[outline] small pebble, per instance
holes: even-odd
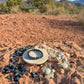
[[[55,69],[52,69],[53,74],[55,71]]]
[[[51,73],[51,69],[50,68],[46,68],[45,70],[45,74],[50,74]]]
[[[52,72],[51,71],[50,78],[54,78],[54,73]]]
[[[59,53],[59,56],[64,56],[64,54],[63,53]]]
[[[70,54],[69,53],[65,53],[67,54],[65,55],[70,57]]]
[[[64,69],[61,69],[60,72],[62,74],[64,74],[65,70],[64,72]]]
[[[29,73],[33,72],[31,71],[33,70],[29,69]]]

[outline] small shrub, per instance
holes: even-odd
[[[0,12],[3,13],[1,12],[6,13],[7,13],[9,9],[6,5],[5,3],[1,3],[0,6]]]
[[[58,7],[54,6],[52,9],[50,6],[47,6],[47,12],[45,12],[45,14],[50,15],[57,15],[68,14],[68,11],[64,9],[66,8],[62,7]]]
[[[71,14],[78,14],[79,13],[79,9],[75,6],[71,8],[70,7],[69,12]]]
[[[40,12],[43,13],[47,11],[47,9],[46,5],[42,5],[39,9]]]
[[[35,14],[33,15],[40,14],[41,14],[39,10],[40,9],[30,9],[29,12],[31,14]]]
[[[58,7],[64,7],[65,5],[63,3],[59,2],[55,2],[55,6]]]

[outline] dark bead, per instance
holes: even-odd
[[[33,47],[33,45],[29,45],[24,48],[29,49],[32,47]]]
[[[27,67],[24,67],[25,72],[27,69]]]
[[[43,74],[43,77],[45,77],[45,74]]]
[[[41,79],[39,76],[37,79],[38,82],[42,80]]]
[[[23,54],[27,49],[21,48],[20,48],[16,50],[14,56],[14,57],[17,56],[22,56]]]
[[[23,49],[24,53],[27,49],[25,48]]]
[[[9,81],[13,81],[15,79],[13,77],[9,76],[7,76],[7,77]]]
[[[12,58],[11,60],[10,58],[11,62],[15,63],[15,59]]]
[[[11,77],[10,76],[9,81],[14,81],[14,79],[15,78]]]
[[[14,72],[13,68],[11,71],[10,69],[10,72]]]
[[[39,75],[37,74],[39,73],[35,72],[36,75]]]
[[[13,53],[13,57],[16,57],[16,53]]]
[[[5,67],[4,70],[7,71],[10,69],[7,67]]]
[[[24,53],[19,51],[18,54],[20,56],[24,55],[22,54]]]
[[[11,66],[11,69],[15,69],[15,66]]]
[[[23,71],[23,68],[20,68],[17,70],[22,71]]]
[[[15,58],[15,62],[18,62],[19,60],[19,58]]]
[[[24,71],[20,73],[22,74],[20,75],[24,75]]]
[[[35,75],[35,72],[31,72],[32,75]]]
[[[16,56],[19,56],[19,53],[16,53]]]
[[[20,73],[15,73],[15,76],[20,77],[21,77]]]
[[[31,78],[35,78],[35,75],[34,74],[30,75],[33,77]]]
[[[17,82],[14,84],[19,84],[19,82]]]
[[[9,68],[13,70],[15,69],[15,66],[12,64],[11,64],[7,66],[9,67]]]
[[[18,81],[19,78],[16,76],[15,75],[14,81]]]

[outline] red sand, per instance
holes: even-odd
[[[51,42],[47,44],[53,47],[60,45],[61,48],[66,52],[72,52],[73,50],[78,53],[77,55],[79,56],[81,54],[78,52],[82,51],[80,52],[84,53],[83,49],[81,49],[84,48],[84,26],[81,26],[78,21],[77,18],[73,17],[63,16],[54,16],[38,15],[34,15],[19,13],[21,14],[10,14],[0,15],[0,67],[2,67],[8,64],[9,64],[10,55],[14,52],[14,47],[16,50],[16,48],[24,46],[29,44],[30,43],[49,42]],[[76,67],[76,60],[78,59],[70,59],[75,62],[73,66],[74,67],[69,70],[65,70],[67,71],[67,73],[63,75],[56,73],[55,78],[48,81],[45,80],[45,81],[40,82],[40,84],[81,84],[81,82],[84,83],[84,60],[80,60],[81,66],[80,64],[79,68],[73,68]],[[20,84],[39,84],[30,78],[28,73],[26,71],[26,74],[21,78],[20,79]],[[64,45],[62,48],[62,43],[58,44],[59,42],[56,43],[56,41],[64,41],[67,40],[68,42],[72,41],[74,47],[73,48],[69,48],[66,46]],[[4,78],[9,74],[5,75],[3,75],[0,71],[0,84],[11,84],[8,81],[8,79]],[[32,65],[31,67],[35,69]],[[83,47],[81,48],[79,47]],[[26,65],[28,65],[27,63]],[[76,71],[77,69],[77,73]]]

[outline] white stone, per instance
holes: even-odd
[[[45,67],[41,67],[41,69],[44,73],[45,71]]]
[[[60,72],[62,75],[64,73],[64,69],[61,69]]]
[[[45,76],[46,79],[50,79],[50,74],[46,75]]]
[[[52,71],[50,74],[46,75],[45,76],[46,79],[54,78],[54,73]]]
[[[33,47],[36,49],[38,49],[38,46]]]
[[[53,74],[55,71],[55,69],[52,69]]]
[[[62,66],[64,69],[69,67],[68,66],[68,65],[65,61],[62,65]]]
[[[50,78],[54,78],[54,73],[52,72],[51,71]]]
[[[47,75],[51,73],[51,69],[50,68],[46,68],[45,70],[45,74],[47,74]]]
[[[70,54],[69,53],[65,53],[67,54],[65,55],[70,57]]]

